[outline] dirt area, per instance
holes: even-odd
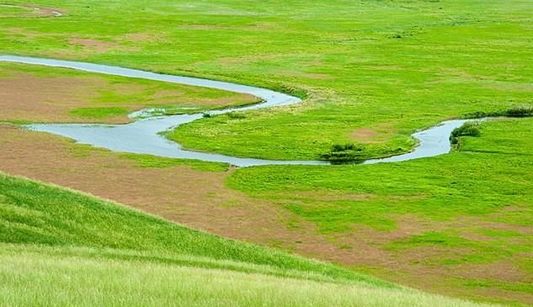
[[[361,128],[356,130],[351,133],[351,137],[356,140],[361,141],[368,141],[373,139],[378,133],[375,131],[371,129],[365,128]]]
[[[72,120],[72,118],[69,114],[69,110],[84,105],[91,95],[89,89],[94,87],[103,86],[103,82],[95,80],[86,80],[75,78],[66,77],[62,78],[45,78],[35,77],[29,74],[19,74],[14,77],[0,79],[0,89],[10,89],[0,91],[0,108],[2,112],[0,115],[0,119],[5,121],[14,119],[32,121],[41,121],[45,120],[53,122],[60,122]]]
[[[224,180],[233,170],[218,172],[197,171],[185,166],[175,166],[164,168],[148,168],[139,166],[135,161],[114,153],[74,144],[68,140],[47,134],[25,131],[13,125],[0,125],[0,170],[15,175],[19,175],[72,188],[110,199],[191,227],[208,231],[222,236],[282,248],[310,257],[331,261],[371,273],[379,277],[432,292],[467,297],[493,297],[518,299],[524,302],[533,302],[533,295],[489,287],[466,288],[456,280],[475,278],[487,278],[512,282],[528,282],[529,277],[510,261],[500,261],[492,264],[464,265],[459,267],[436,265],[431,260],[467,254],[468,250],[448,249],[425,246],[403,250],[390,250],[384,247],[390,242],[428,231],[453,226],[452,224],[435,223],[412,216],[405,216],[397,220],[398,227],[393,232],[379,231],[360,225],[348,234],[320,235],[314,225],[293,215],[278,204],[256,199],[225,187]],[[321,199],[339,196],[318,191],[311,196]],[[367,199],[373,195],[348,195],[355,199]],[[472,223],[476,221],[470,220],[459,223]]]
[[[234,94],[230,93],[220,99],[203,97],[201,95],[202,89],[193,89],[186,91],[179,85],[175,89],[151,90],[152,94],[146,92],[152,85],[130,84],[122,84],[97,76],[71,76],[67,77],[53,76],[39,76],[31,73],[17,72],[0,78],[0,121],[53,122],[69,122],[92,123],[102,122],[109,123],[126,123],[132,121],[127,117],[127,113],[141,109],[148,104],[157,102],[157,105],[178,105],[183,102],[187,105],[208,106],[223,106],[231,104],[255,102],[256,98],[249,95]],[[123,114],[111,115],[100,118],[86,117],[72,112],[80,108],[110,108],[117,107],[124,109]],[[117,101],[102,102],[100,97],[105,94],[115,96],[123,100],[129,96],[134,97],[125,102]],[[144,101],[139,101],[136,95],[143,97]]]
[[[384,142],[390,139],[391,135],[393,135],[396,131],[396,129],[392,127],[388,124],[382,124],[372,128],[360,128],[356,129],[349,134],[350,139],[360,143],[371,144],[375,144]]]
[[[503,301],[518,301],[529,304],[533,303],[533,294],[520,291],[502,290],[496,284],[501,283],[511,283],[527,285],[533,283],[533,277],[524,270],[515,259],[509,258],[492,262],[483,262],[472,264],[445,265],[446,260],[462,259],[473,254],[470,248],[433,246],[429,245],[402,249],[391,249],[386,247],[392,242],[404,239],[431,231],[460,230],[466,228],[470,225],[481,225],[487,229],[502,229],[502,223],[482,221],[477,217],[463,217],[457,220],[445,221],[432,221],[408,215],[403,215],[396,220],[397,228],[393,231],[379,231],[362,225],[355,227],[351,233],[339,234],[334,236],[335,242],[351,252],[349,253],[336,253],[333,261],[356,268],[364,267],[370,273],[376,276],[430,292],[448,295],[482,299],[488,297],[492,299],[497,298]],[[475,286],[477,280],[488,281],[496,285]],[[533,230],[520,229],[528,234],[533,235]],[[461,232],[462,237],[467,237],[466,233]],[[523,260],[532,256],[524,255]],[[487,238],[474,238],[481,241]]]
[[[79,46],[90,49],[95,52],[102,53],[112,49],[117,49],[121,46],[120,45],[110,42],[100,40],[84,38],[73,38],[69,40],[70,44]]]
[[[32,5],[26,5],[26,7],[32,8],[37,14],[38,16],[43,17],[59,17],[64,15],[66,14],[62,11],[54,8],[45,7],[41,7]]]

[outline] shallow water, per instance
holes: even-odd
[[[236,157],[212,153],[206,153],[182,149],[181,145],[164,138],[161,133],[203,117],[203,113],[167,116],[141,119],[129,124],[121,125],[83,124],[34,124],[25,126],[32,130],[52,133],[73,139],[82,144],[86,144],[119,152],[125,152],[174,158],[191,159],[213,162],[222,162],[241,167],[264,165],[329,165],[324,161],[311,161],[271,160]],[[291,105],[302,102],[299,98],[285,94],[266,89],[227,82],[216,81],[198,78],[175,76],[119,67],[79,62],[15,56],[0,56],[0,62],[10,62],[68,68],[89,72],[159,81],[211,88],[252,95],[261,98],[263,102],[253,105],[208,112],[212,115],[218,115],[234,111],[241,111]],[[428,129],[413,134],[414,138],[418,140],[419,144],[412,152],[387,158],[367,160],[363,164],[397,162],[440,155],[448,153],[451,149],[449,138],[452,131],[469,120],[450,120]]]

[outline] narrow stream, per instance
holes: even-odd
[[[212,162],[221,162],[240,167],[264,165],[329,165],[326,161],[271,160],[235,157],[213,153],[200,152],[183,149],[181,145],[164,138],[161,133],[202,118],[204,113],[189,114],[155,117],[138,120],[132,123],[120,125],[88,124],[33,124],[25,126],[31,130],[51,133],[73,139],[77,142],[115,151],[185,159],[193,159]],[[267,89],[226,82],[156,73],[145,71],[112,66],[71,61],[5,55],[0,57],[0,62],[9,62],[67,68],[95,73],[151,80],[217,89],[253,95],[259,98],[264,102],[252,105],[208,112],[213,116],[235,111],[244,111],[296,104],[302,102],[299,98]],[[450,152],[451,148],[449,137],[454,128],[459,127],[469,120],[450,120],[428,129],[412,134],[414,138],[418,140],[418,145],[412,152],[386,158],[367,160],[364,164],[396,162],[440,155]]]

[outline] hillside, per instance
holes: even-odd
[[[403,288],[363,275],[358,274],[324,263],[308,260],[272,250],[195,231],[118,205],[76,192],[20,178],[0,175],[0,283],[1,303],[9,306],[53,304],[58,305],[82,305],[107,304],[146,305],[177,304],[191,306],[205,306],[214,304],[251,306],[270,305],[316,306],[347,305],[387,306],[394,305],[414,306],[427,304],[468,306],[473,304],[431,295]]]

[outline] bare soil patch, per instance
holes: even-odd
[[[95,39],[83,38],[71,38],[69,41],[70,44],[81,46],[90,49],[99,53],[102,53],[108,51],[112,49],[117,49],[121,46],[117,44],[112,42],[104,41]]]
[[[57,78],[46,78],[36,77],[29,74],[17,74],[16,76],[5,78],[0,78],[0,108],[2,112],[0,115],[0,121],[14,120],[35,121],[41,121],[45,120],[53,122],[58,122],[71,121],[72,117],[68,114],[70,110],[83,105],[91,98],[89,89],[103,85],[102,81],[63,77]]]
[[[379,125],[373,128],[360,128],[356,129],[349,134],[349,138],[357,142],[368,144],[372,144],[381,143],[388,140],[395,131],[396,130],[389,125]]]
[[[64,11],[54,8],[47,7],[43,7],[32,5],[27,5],[27,7],[29,7],[33,9],[40,17],[59,17],[65,15]]]
[[[205,97],[202,93],[202,89],[186,89],[182,86],[161,90],[154,88],[150,89],[151,85],[131,83],[118,83],[99,76],[72,76],[64,77],[56,75],[44,76],[27,72],[14,72],[7,69],[7,76],[0,76],[0,121],[54,122],[107,123],[126,123],[131,121],[127,113],[141,109],[148,105],[180,105],[211,106],[222,107],[226,105],[231,105],[254,102],[258,100],[254,96],[229,93],[221,93],[221,97]],[[81,117],[71,111],[81,108],[107,108],[109,107],[119,107],[126,110],[125,114],[109,116],[102,118]],[[102,93],[116,95],[118,100],[102,101],[101,97]]]
[[[351,133],[351,137],[356,140],[361,141],[369,141],[373,139],[378,133],[375,131],[371,129],[367,128],[360,128],[355,130]]]

